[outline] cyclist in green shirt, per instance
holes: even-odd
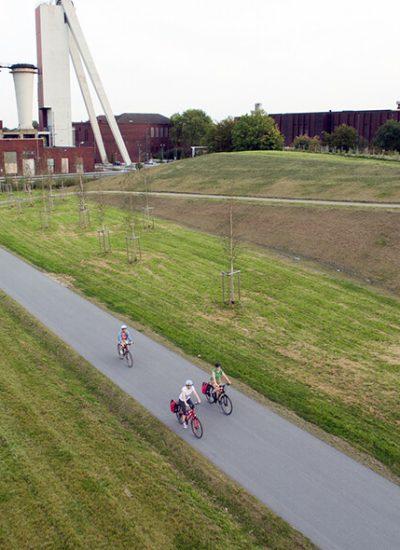
[[[230,380],[227,376],[222,369],[221,364],[217,362],[212,370],[211,377],[209,382],[213,389],[212,391],[212,395],[215,401],[217,400],[219,395],[221,391],[220,385],[223,377],[225,379],[227,384],[229,385],[231,384]]]

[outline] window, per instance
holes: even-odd
[[[160,128],[156,127],[156,138],[160,137],[159,136],[159,129]]]
[[[160,136],[162,139],[163,135],[163,127],[160,127]]]
[[[22,162],[23,170],[23,175],[27,176],[31,176],[35,175],[35,160],[32,158],[23,158]]]
[[[61,171],[64,175],[64,173],[69,173],[69,159],[67,158],[62,158],[61,161]]]
[[[18,173],[17,164],[17,153],[15,152],[4,152],[4,159],[5,173],[8,174],[16,174]]]
[[[168,137],[168,127],[165,127],[164,130],[164,137]]]
[[[54,173],[54,169],[55,163],[54,159],[50,158],[48,158],[47,161],[47,166],[48,174],[52,174]]]
[[[154,127],[151,127],[151,138],[154,138]]]

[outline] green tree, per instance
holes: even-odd
[[[298,136],[294,139],[293,144],[294,148],[298,150],[309,150],[311,138],[307,134],[303,134]]]
[[[232,136],[233,148],[238,151],[243,150],[278,150],[283,149],[284,139],[277,126],[274,120],[262,110],[252,112],[250,115],[247,114],[241,117],[235,124],[232,130]]]
[[[381,126],[378,129],[375,137],[374,144],[379,147],[385,150],[400,151],[400,122],[393,120],[388,120]]]
[[[321,135],[321,145],[324,147],[329,147],[329,150],[332,146],[332,134],[328,132],[324,131],[323,131]]]
[[[357,145],[358,139],[358,134],[355,128],[350,126],[346,124],[340,124],[335,130],[332,135],[332,146],[344,151],[349,151],[349,149],[355,149]]]
[[[214,128],[210,135],[209,146],[213,151],[218,152],[229,152],[233,151],[232,132],[236,122],[232,117],[228,117],[214,125]]]
[[[170,137],[175,149],[185,152],[189,150],[191,145],[207,145],[213,130],[214,124],[212,120],[204,111],[197,109],[189,109],[181,114],[177,113],[171,116],[170,121],[171,122]]]
[[[302,135],[298,136],[294,139],[293,144],[294,148],[299,150],[303,150],[313,152],[319,152],[321,149],[321,141],[319,136],[310,137],[307,133]]]

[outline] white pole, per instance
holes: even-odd
[[[69,32],[69,45],[71,57],[82,94],[85,103],[89,118],[93,131],[95,139],[100,155],[102,163],[107,165],[108,161],[107,156],[96,115],[94,109],[86,77],[79,52],[74,38],[71,32]]]
[[[104,111],[107,120],[121,155],[126,165],[131,165],[132,163],[128,152],[122,137],[107,97],[85,39],[77,17],[75,11],[74,7],[70,0],[59,0],[64,10],[69,27],[74,38],[82,58]]]

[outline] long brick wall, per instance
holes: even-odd
[[[323,132],[332,133],[340,124],[346,124],[355,128],[360,136],[372,145],[376,133],[379,127],[388,120],[392,119],[400,122],[400,110],[373,110],[371,111],[336,111],[308,113],[296,113],[274,114],[269,115],[276,121],[278,127],[285,138],[285,145],[289,146],[297,136],[305,134],[309,135],[310,137],[321,136]]]

